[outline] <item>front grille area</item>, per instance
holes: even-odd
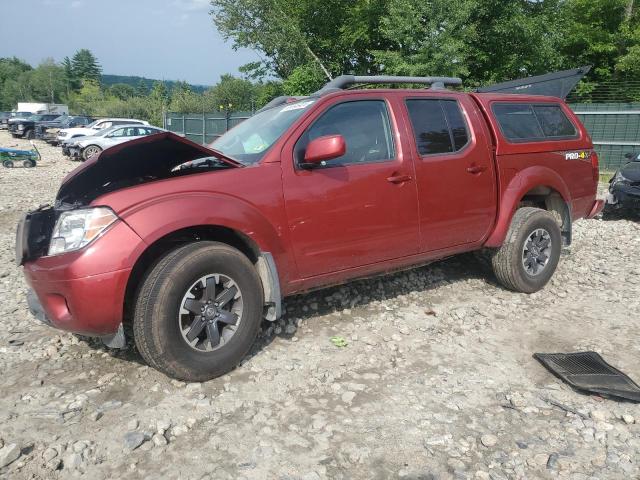
[[[36,259],[47,254],[48,249],[56,219],[56,213],[52,206],[45,206],[25,215],[18,226],[16,237],[16,262],[21,265],[28,261]]]

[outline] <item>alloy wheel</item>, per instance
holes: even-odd
[[[553,246],[549,232],[542,227],[533,231],[528,237],[524,244],[522,252],[522,263],[526,273],[532,276],[537,276],[545,269],[550,259]]]
[[[216,350],[228,343],[235,333],[242,318],[243,308],[242,293],[234,280],[225,275],[214,273],[202,277],[192,284],[183,296],[178,313],[178,325],[184,341],[192,348],[198,351],[205,352]]]

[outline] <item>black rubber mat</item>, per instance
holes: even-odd
[[[574,388],[579,390],[606,396],[616,397],[640,403],[640,387],[625,374],[608,364],[598,353],[591,351],[587,352],[565,353],[555,353],[551,354],[537,353],[532,355],[550,371]]]

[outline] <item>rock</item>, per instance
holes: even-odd
[[[21,454],[21,450],[19,446],[15,444],[7,444],[3,446],[0,450],[0,469],[12,463],[18,459]]]
[[[82,441],[77,441],[79,442],[75,442],[73,446],[73,451],[76,453],[82,453],[88,446],[86,442]]]
[[[100,410],[96,410],[89,415],[89,418],[94,422],[99,420],[105,414]]]
[[[145,435],[141,432],[134,431],[132,432],[125,433],[124,442],[125,449],[132,451],[139,447],[145,440]]]
[[[64,469],[74,470],[78,469],[82,465],[83,461],[81,455],[77,453],[72,453],[64,458]]]
[[[495,435],[489,434],[485,434],[483,435],[482,435],[480,440],[482,444],[486,447],[492,447],[496,445],[498,441],[498,439]]]
[[[139,422],[136,418],[132,419],[127,423],[127,428],[129,431],[133,431],[137,429],[139,425]]]
[[[171,428],[172,424],[171,420],[167,418],[162,418],[164,419],[157,420],[156,423],[157,432],[161,434],[165,434],[164,433]]]
[[[623,414],[622,417],[621,417],[625,424],[633,424],[635,423],[635,419],[632,415],[628,414]]]
[[[153,444],[158,447],[166,445],[168,443],[166,438],[163,434],[157,433],[153,435],[152,440]]]
[[[172,429],[172,434],[177,437],[178,437],[188,432],[189,428],[185,425],[178,425]]]
[[[349,404],[352,402],[356,395],[356,393],[351,391],[345,391],[341,396],[341,400],[346,403],[350,403]]]
[[[557,453],[552,453],[552,454],[548,456],[547,462],[546,465],[547,469],[553,469],[557,467],[559,456]]]
[[[48,448],[43,452],[42,457],[45,462],[48,462],[52,460],[59,455],[56,449],[52,448]]]
[[[590,412],[590,416],[594,421],[599,422],[604,422],[609,418],[609,414],[607,412],[600,410],[594,410]]]

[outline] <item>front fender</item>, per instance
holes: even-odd
[[[537,187],[548,187],[558,192],[566,204],[569,205],[570,193],[566,184],[557,172],[547,167],[541,166],[533,166],[519,171],[507,184],[500,194],[498,214],[495,227],[493,231],[486,241],[484,246],[492,248],[499,247],[503,243],[511,223],[511,220],[517,208],[519,203],[528,192]]]
[[[169,234],[182,229],[204,225],[226,227],[247,236],[264,252],[271,252],[281,273],[290,271],[284,245],[284,238],[279,233],[277,226],[271,223],[259,209],[245,201],[228,195],[208,192],[193,192],[167,195],[149,200],[121,213],[121,218],[149,245]],[[287,281],[287,277],[280,280]]]

